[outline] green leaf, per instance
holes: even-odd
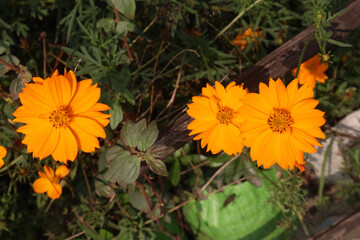
[[[145,129],[146,127],[146,121],[147,120],[143,119],[138,122],[134,124],[132,121],[127,121],[122,128],[120,134],[121,137],[129,147],[133,147],[137,146],[140,136]]]
[[[135,0],[111,0],[111,1],[113,4],[117,9],[117,10],[125,16],[130,19],[134,19],[136,7]]]
[[[110,32],[113,28],[114,30],[115,24],[114,19],[110,18],[102,18],[97,21],[96,26],[98,28],[103,28],[105,32]]]
[[[130,152],[125,150],[118,146],[113,146],[115,147],[110,148],[106,154],[106,164],[107,170],[104,174],[104,180],[111,182],[116,182],[120,185],[126,185],[135,182],[139,174],[140,170],[140,162],[135,155],[131,155]]]
[[[197,233],[202,232],[205,236],[204,240],[211,236],[211,239],[260,239],[264,240],[277,239],[289,239],[293,231],[282,227],[277,226],[281,216],[281,210],[268,202],[272,195],[270,188],[271,183],[264,178],[261,187],[256,187],[248,182],[230,186],[224,189],[224,191],[208,195],[207,199],[203,200],[193,200],[187,204],[182,208],[185,218],[193,230]],[[272,169],[263,171],[273,182],[276,178],[276,169]],[[233,226],[236,222],[236,227]]]
[[[155,173],[162,176],[167,177],[169,176],[168,172],[166,168],[166,166],[164,162],[158,159],[146,159],[146,162],[150,169]]]
[[[130,85],[131,79],[131,73],[129,69],[127,67],[120,72],[121,73],[117,72],[110,73],[108,77],[111,83],[112,88],[117,92],[121,92],[120,93]]]
[[[69,176],[70,174],[70,179],[73,180],[76,176],[78,166],[78,162],[80,161],[74,161],[71,165],[71,170]]]
[[[100,196],[107,198],[110,198],[115,195],[115,193],[112,187],[103,183],[103,182],[99,180],[95,180],[95,193],[99,195]],[[101,177],[103,176],[99,176],[97,177]]]
[[[13,99],[15,100],[18,99],[18,95],[21,91],[22,93],[22,88],[25,87],[25,83],[27,83],[31,81],[32,77],[31,73],[25,70],[26,71],[23,71],[19,72],[18,76],[12,81],[10,85],[9,90]]]
[[[77,221],[77,222],[82,230],[85,232],[86,236],[94,240],[104,240],[99,234],[84,221],[84,223],[83,223],[79,221]]]
[[[110,127],[113,129],[117,128],[118,124],[123,120],[123,112],[119,102],[118,99],[116,99],[112,101],[110,110],[109,111],[110,115],[111,113],[112,115],[110,118]]]
[[[158,136],[158,130],[157,126],[156,121],[152,121],[142,133],[141,132],[140,138],[138,142],[137,147],[140,151],[144,151],[151,147],[155,142]]]
[[[116,25],[116,33],[120,34],[122,36],[126,36],[128,31],[126,25],[122,22],[117,22]]]
[[[148,212],[151,210],[148,205],[146,200],[143,194],[138,192],[130,191],[128,192],[130,204],[135,208],[141,211]]]
[[[100,229],[99,232],[100,236],[105,240],[109,240],[114,238],[114,235],[110,232],[105,229]]]
[[[173,153],[174,153],[175,149],[176,148],[164,145],[155,145],[150,148],[149,149],[149,150],[156,159],[164,159]]]
[[[354,47],[350,44],[345,43],[332,39],[327,39],[327,43],[328,42],[335,45],[342,47]]]
[[[180,180],[180,175],[181,171],[180,164],[178,159],[175,159],[173,164],[170,170],[170,180],[172,184],[172,185],[176,187],[178,184]]]
[[[125,26],[128,32],[132,32],[135,31],[136,26],[132,23],[128,21],[122,21],[122,22]]]

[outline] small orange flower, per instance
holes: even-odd
[[[241,50],[245,49],[245,48],[249,43],[254,42],[258,37],[263,38],[263,35],[261,29],[260,31],[256,28],[253,33],[252,28],[248,28],[244,33],[244,34],[240,31],[234,40],[232,40],[233,44],[240,47]]]
[[[55,174],[52,168],[47,166],[44,166],[45,173],[41,171],[38,171],[38,175],[40,176],[33,184],[33,188],[36,193],[43,193],[47,192],[48,196],[53,199],[58,199],[62,193],[62,188],[60,184],[59,185],[60,179],[61,179],[65,177],[69,172],[68,168],[64,165],[61,165],[56,169]]]
[[[328,68],[328,64],[324,63],[321,63],[320,58],[317,54],[315,56],[311,58],[305,62],[301,64],[297,78],[298,81],[300,85],[306,84],[308,87],[315,88],[316,81],[323,83],[324,83],[327,78],[328,80],[328,76],[324,73]],[[297,70],[296,68],[292,70],[292,75],[295,76]]]
[[[243,121],[243,119],[239,117],[239,108],[243,105],[242,101],[247,93],[247,89],[243,89],[243,86],[236,86],[235,82],[231,82],[225,89],[219,82],[215,82],[215,89],[208,84],[202,91],[203,96],[196,96],[192,98],[193,103],[189,104],[188,107],[187,114],[195,119],[186,127],[191,131],[189,135],[199,134],[193,138],[196,140],[201,140],[201,147],[204,148],[207,144],[207,151],[211,150],[214,155],[222,150],[229,155],[240,153],[243,148],[243,141],[239,127]]]
[[[7,151],[5,147],[1,146],[0,147],[0,168],[3,167],[4,163],[4,162],[3,158],[7,155]]]
[[[85,152],[92,152],[100,146],[97,137],[106,138],[104,128],[109,122],[108,118],[112,115],[101,113],[101,111],[105,111],[111,109],[107,105],[97,102],[100,97],[100,89],[96,84],[92,85],[92,80],[88,79],[77,82],[75,75],[73,71],[65,72],[64,75],[59,75],[57,69],[51,77],[44,80],[39,77],[33,77],[34,83],[26,84],[26,86],[19,95],[22,105],[12,114],[16,117],[13,121],[27,124],[16,130],[26,135],[22,142],[27,145],[27,151],[33,153],[33,157],[39,157],[40,160],[50,155],[57,161],[65,163],[69,160],[73,162],[77,155],[79,149]]]

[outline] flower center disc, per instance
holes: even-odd
[[[315,72],[316,68],[315,64],[311,64],[305,67],[311,72]]]
[[[221,107],[218,112],[216,118],[221,124],[225,124],[228,125],[230,121],[231,121],[234,116],[234,114],[233,110],[230,109],[225,107]]]
[[[287,130],[294,122],[290,114],[286,109],[274,108],[267,121],[268,124],[271,130],[274,132],[282,133],[282,132]]]
[[[65,128],[66,127],[69,125],[70,119],[67,112],[63,107],[59,107],[58,109],[52,112],[49,116],[50,123],[56,128],[63,127]]]

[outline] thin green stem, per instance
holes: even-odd
[[[299,211],[296,211],[296,213],[301,225],[302,225],[302,227],[306,235],[309,236],[310,234],[304,222],[303,217]]]
[[[249,10],[261,2],[262,2],[262,0],[258,0],[256,1],[248,7],[247,8],[240,12],[239,13],[226,27],[221,30],[211,42],[215,41],[217,38],[224,34],[224,32],[225,32],[237,21]]]
[[[144,68],[152,62],[157,59],[158,56],[160,55],[169,47],[170,43],[168,43],[168,45],[164,48],[157,54],[147,62],[145,64],[141,66],[137,69],[130,74],[133,75],[134,75]]]
[[[313,36],[313,34],[311,34],[307,40],[301,53],[297,68],[296,73],[294,78],[296,79],[298,75],[301,63],[302,63],[302,60],[306,49],[310,41]]]
[[[328,160],[332,145],[334,141],[335,137],[333,136],[331,139],[330,144],[329,144],[325,153],[324,158],[322,163],[321,174],[319,183],[318,196],[319,202],[321,205],[324,201],[323,193],[325,180],[325,172],[327,163],[327,159]]]
[[[21,155],[19,156],[11,162],[5,166],[1,169],[0,168],[0,173],[4,172],[5,171],[10,168],[10,167],[14,165],[18,162],[23,158],[23,155]]]

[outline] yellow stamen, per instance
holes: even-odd
[[[271,130],[274,132],[282,133],[284,131],[288,130],[290,127],[294,122],[290,114],[290,112],[285,109],[277,108],[273,108],[273,110],[268,119],[267,122]]]
[[[68,114],[67,110],[62,107],[59,107],[58,109],[52,112],[49,116],[50,123],[52,124],[54,128],[57,128],[61,127],[65,128],[68,126],[70,122],[70,118]]]
[[[220,107],[216,117],[217,120],[219,120],[220,124],[224,124],[228,125],[234,116],[234,113],[232,109],[225,107]]]

